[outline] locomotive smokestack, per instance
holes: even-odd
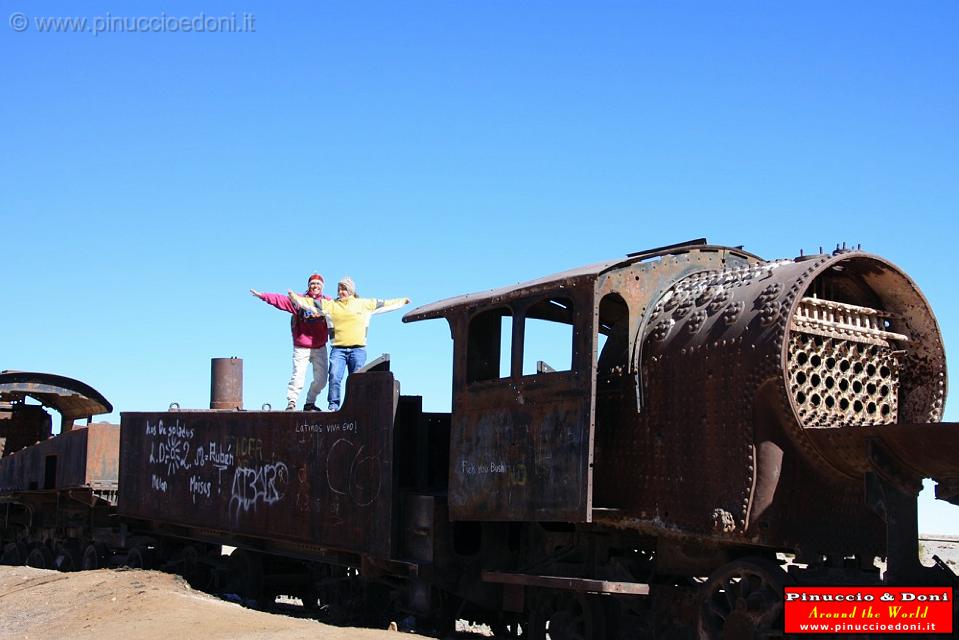
[[[243,361],[235,356],[228,358],[211,358],[211,393],[210,408],[220,410],[238,410],[243,408]]]

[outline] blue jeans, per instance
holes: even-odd
[[[329,360],[329,378],[328,399],[330,411],[337,411],[341,403],[341,386],[344,375],[344,370],[348,370],[351,374],[366,363],[366,347],[345,348],[333,346],[330,351]]]

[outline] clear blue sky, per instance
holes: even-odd
[[[480,0],[282,3],[31,2],[0,0],[0,207],[3,259],[0,368],[55,372],[84,380],[105,394],[119,411],[208,406],[210,357],[235,355],[244,358],[246,406],[283,405],[290,358],[288,317],[249,296],[249,287],[272,292],[305,287],[307,274],[318,269],[330,282],[349,272],[365,296],[410,296],[415,304],[528,279],[636,250],[700,236],[777,259],[849,242],[892,259],[915,278],[937,311],[954,369],[959,347],[955,243],[959,205],[959,5],[954,2],[561,2]],[[404,325],[397,312],[373,320],[370,352],[390,352],[405,393],[422,394],[429,409],[449,409],[451,342],[443,321]],[[38,18],[87,17],[91,29],[109,19],[177,18],[203,15],[256,19],[246,33],[118,32],[41,33]],[[921,529],[959,534],[959,508],[934,509],[924,503]],[[953,402],[945,417],[959,421]]]

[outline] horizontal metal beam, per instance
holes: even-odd
[[[481,580],[485,582],[560,589],[583,592],[644,596],[649,594],[650,588],[648,584],[617,581],[613,581],[561,576],[547,576],[487,571],[482,571]]]

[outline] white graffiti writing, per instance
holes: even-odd
[[[368,506],[377,499],[381,486],[379,455],[370,455],[364,444],[359,446],[347,439],[341,438],[332,445],[327,455],[326,473],[328,487],[333,493],[348,496],[355,505],[363,507]]]
[[[152,489],[165,493],[166,493],[168,486],[167,481],[162,479],[158,477],[154,474],[151,474],[151,485]]]
[[[228,445],[224,448],[221,444],[219,447],[216,442],[211,441],[207,447],[198,447],[195,452],[194,465],[201,466],[208,463],[217,468],[224,469],[234,464],[235,457],[232,451],[232,445]]]
[[[148,462],[153,463],[166,465],[167,475],[173,475],[180,469],[186,470],[191,468],[191,464],[188,458],[190,450],[190,443],[176,436],[171,435],[164,441],[151,443],[151,448]]]
[[[231,512],[235,513],[238,518],[240,514],[256,509],[257,504],[273,505],[283,499],[289,479],[288,466],[282,462],[271,463],[252,467],[239,467],[235,469],[230,507]]]
[[[185,439],[191,439],[194,435],[194,429],[181,425],[178,419],[173,425],[168,425],[164,424],[163,420],[159,420],[156,424],[152,423],[148,420],[146,423],[145,431],[147,435],[172,436]]]
[[[344,432],[357,433],[357,424],[353,421],[348,422],[327,424],[297,424],[295,428],[295,433],[309,433],[313,434],[332,433],[342,433]]]
[[[469,462],[465,459],[461,461],[461,473],[465,475],[498,474],[504,474],[508,472],[510,465],[502,462],[490,461],[492,462],[478,464]]]
[[[194,475],[190,477],[189,485],[189,489],[195,505],[198,496],[209,498],[211,495],[212,482],[204,480]]]
[[[521,486],[527,484],[527,469],[525,464],[521,463],[514,463],[512,464],[500,461],[481,462],[472,462],[463,458],[460,463],[460,475],[468,477],[477,476],[508,475],[509,484]],[[494,482],[501,482],[497,480]]]

